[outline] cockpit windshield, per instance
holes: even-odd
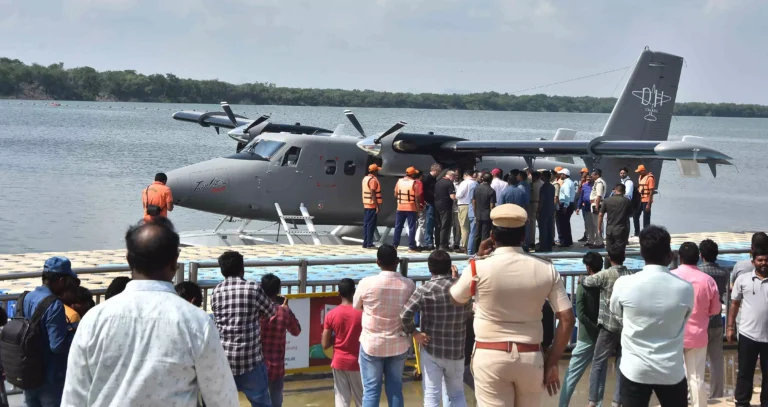
[[[258,139],[254,140],[242,149],[241,153],[256,155],[266,160],[269,160],[286,144],[278,141]]]

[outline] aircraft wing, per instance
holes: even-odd
[[[237,125],[235,127],[224,112],[207,112],[185,111],[180,111],[173,114],[171,118],[177,120],[196,123],[204,127],[217,127],[231,129],[242,126],[246,126],[255,121],[235,114]]]

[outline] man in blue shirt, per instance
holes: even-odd
[[[509,183],[502,191],[500,197],[501,199],[498,205],[507,204],[515,204],[525,209],[527,206],[529,200],[529,196],[525,188],[520,186],[519,170],[513,170],[509,179]]]
[[[472,178],[475,182],[469,185],[469,190],[468,194],[470,198],[469,209],[468,217],[470,225],[469,233],[469,237],[467,245],[467,255],[475,255],[475,243],[475,237],[478,233],[474,207],[473,202],[474,192],[477,187],[482,181],[480,178],[480,174],[477,170],[472,173]]]
[[[43,284],[27,294],[22,305],[25,318],[30,319],[41,302],[49,296],[57,296],[44,313],[40,323],[42,343],[49,344],[41,349],[45,368],[45,384],[39,388],[24,390],[25,404],[30,407],[58,407],[61,403],[66,374],[67,359],[74,332],[69,330],[63,303],[58,297],[80,285],[80,281],[72,270],[70,260],[65,257],[53,257],[45,261],[42,278]]]
[[[540,188],[538,208],[536,216],[539,224],[539,247],[538,252],[552,252],[552,241],[554,240],[553,231],[553,216],[555,211],[554,202],[555,189],[553,184],[549,182],[551,175],[550,171],[546,170],[542,172],[542,178],[544,182]]]
[[[567,168],[560,171],[560,177],[563,182],[560,188],[559,195],[559,206],[557,209],[556,220],[558,224],[558,230],[560,230],[560,247],[569,247],[573,245],[572,235],[571,231],[570,218],[574,210],[575,192],[574,183],[570,178],[570,172]]]
[[[589,172],[585,167],[582,171],[582,179],[580,183],[578,198],[576,204],[576,215],[582,214],[584,223],[585,231],[583,238],[578,240],[580,242],[587,242],[589,236],[590,236],[592,225],[591,216],[590,197],[594,181],[589,177]]]

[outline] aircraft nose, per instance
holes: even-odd
[[[214,159],[174,170],[169,172],[167,185],[171,188],[175,204],[184,207],[206,210],[209,205],[221,201],[228,191],[230,186],[230,176],[224,159]]]

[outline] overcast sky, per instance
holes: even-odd
[[[66,67],[89,65],[99,70],[135,69],[143,73],[168,73],[200,79],[218,79],[231,82],[272,82],[282,86],[425,92],[466,92],[485,91],[510,92],[632,65],[645,45],[686,58],[677,100],[768,104],[768,1],[762,0],[398,0],[0,0],[0,56],[45,64],[64,62]],[[527,92],[566,95],[616,96],[623,71]]]

